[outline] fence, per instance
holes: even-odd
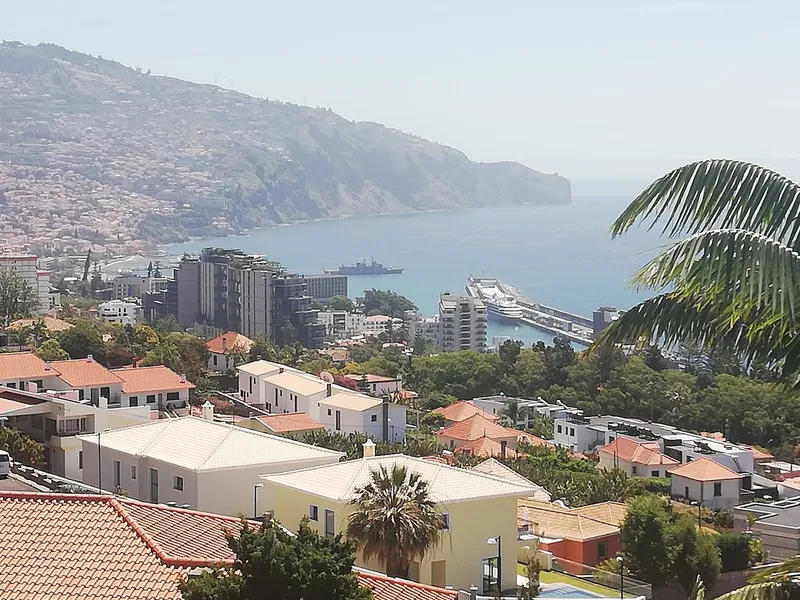
[[[553,557],[552,570],[553,570],[608,589],[611,597],[619,596],[621,586],[625,596],[652,598],[653,594],[652,586],[648,583],[633,578],[627,575],[623,577],[618,573],[583,564],[557,557]]]

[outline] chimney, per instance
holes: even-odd
[[[93,362],[93,356],[92,354],[88,354],[86,358],[86,362],[90,362],[89,363]]]
[[[502,459],[505,459],[507,454],[507,441],[503,440],[501,442],[500,440],[501,450],[501,455]]]
[[[376,444],[370,439],[363,443],[363,457],[368,458],[375,457],[376,449]]]
[[[227,351],[228,347],[228,341],[227,339],[223,334],[222,339],[222,343],[223,353],[225,353]]]
[[[101,395],[98,399],[98,407],[102,409],[108,409],[108,398],[105,397]]]
[[[279,367],[279,374],[283,373],[284,372],[284,368],[282,367],[283,366]]]
[[[180,377],[180,382],[181,384],[186,383],[186,376],[185,374],[181,374]]]
[[[38,385],[34,382],[28,382],[27,385],[27,391],[33,393],[38,393]]]
[[[327,383],[327,397],[330,397],[332,394],[332,385],[331,383]]]
[[[202,413],[202,419],[209,421],[214,421],[214,406],[207,400],[201,407]]]

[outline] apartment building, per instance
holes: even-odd
[[[325,325],[327,334],[332,336],[349,337],[361,334],[366,331],[366,316],[360,313],[352,313],[345,311],[320,311],[318,315],[319,321]]]
[[[119,300],[123,300],[129,298],[144,298],[147,293],[158,293],[168,289],[169,278],[161,277],[156,277],[140,276],[136,274],[129,274],[116,277],[112,283],[114,294],[114,299]]]
[[[136,325],[140,320],[139,315],[141,308],[138,303],[119,300],[112,300],[98,305],[98,315],[104,322],[109,323]]]
[[[38,269],[38,257],[34,255],[14,254],[0,254],[0,272],[7,273],[15,272],[21,280],[27,283],[34,295],[38,300],[38,304],[34,312],[38,314],[44,314],[60,305],[59,295],[51,291],[50,282],[50,272]]]
[[[383,399],[374,398],[307,373],[282,365],[261,360],[239,366],[238,370],[240,396],[247,402],[274,414],[304,413],[323,425],[327,430],[344,434],[363,433],[377,440],[390,441],[404,441],[407,429],[406,406]]]
[[[439,328],[438,339],[439,349],[444,352],[453,351],[470,350],[481,353],[486,351],[486,334],[487,320],[485,306],[480,299],[443,292],[440,296],[439,309]]]
[[[431,317],[423,317],[420,313],[413,311],[406,312],[405,326],[407,331],[409,345],[413,345],[417,339],[423,339],[438,345],[439,323],[438,315]]]
[[[315,300],[319,302],[324,302],[335,296],[348,296],[348,279],[346,275],[330,274],[320,274],[318,275],[305,275],[304,277],[308,286],[308,294]]]
[[[751,448],[681,430],[669,425],[647,422],[637,419],[614,416],[584,416],[582,410],[570,409],[554,420],[554,441],[556,445],[570,448],[576,452],[591,452],[609,444],[619,437],[624,437],[643,442],[656,442],[659,451],[679,463],[685,463],[702,458],[709,458],[737,473],[753,473],[755,466],[754,452]]]

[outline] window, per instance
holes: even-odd
[[[35,415],[31,417],[31,423],[32,427],[39,430],[43,429],[44,424],[43,417],[39,415]]]
[[[218,358],[216,354],[214,354],[213,356],[212,354],[213,360],[213,365],[216,366],[217,366],[218,362]]]
[[[156,397],[153,393],[153,395],[147,395],[146,398],[147,403],[150,404],[155,403],[156,399]]]
[[[607,556],[607,544],[605,543],[599,543],[598,546],[598,559],[601,560],[605,559]]]
[[[184,481],[183,477],[179,476],[174,476],[173,479],[173,487],[175,490],[182,491],[184,490]]]
[[[158,482],[159,475],[158,470],[150,468],[150,503],[158,503],[159,495],[159,480]]]
[[[108,387],[101,387],[100,390],[100,395],[110,401],[111,400],[110,395],[110,388]]]
[[[177,401],[181,398],[179,392],[168,392],[166,395],[166,399],[168,402],[173,401]]]
[[[85,394],[83,389],[80,389],[78,392],[79,397],[79,401],[83,401],[85,398]]]
[[[450,518],[449,513],[443,513],[442,516],[443,520],[443,524],[442,529],[445,530],[450,530]]]
[[[333,511],[326,509],[325,512],[325,537],[335,537],[335,515]]]
[[[113,477],[114,485],[115,489],[120,487],[121,483],[120,478],[121,480],[121,465],[120,461],[114,460],[113,463]]]
[[[689,487],[687,486],[685,486],[685,489],[684,498],[688,499],[689,497]]]
[[[138,407],[139,403],[138,402],[138,397],[136,396],[131,396],[129,399],[129,406],[132,407]]]
[[[83,452],[82,450],[78,452],[78,467],[79,469],[83,469]]]
[[[310,505],[309,508],[309,519],[312,521],[318,521],[319,519],[319,507],[316,505]]]
[[[658,470],[655,470],[651,471],[651,477],[660,477],[659,472]]]
[[[332,415],[332,411],[329,407],[329,409],[327,409],[327,415],[330,416]]]
[[[637,474],[637,468],[634,464],[632,467],[632,474],[635,475]]]
[[[714,494],[713,492],[714,497],[718,497],[722,496],[722,483],[720,482],[714,482]]]
[[[335,427],[336,431],[341,431],[341,411],[337,410],[336,409],[335,418]]]
[[[692,461],[693,457],[689,456],[686,457],[686,462],[688,463]]]
[[[17,386],[16,383],[9,383],[8,382],[7,387],[14,389],[16,389]]]
[[[275,392],[275,404],[277,407],[278,403],[278,391],[276,387]]]
[[[136,480],[137,478],[137,470],[136,465],[131,465],[131,476],[130,476],[132,480]]]
[[[558,424],[557,427],[557,431],[558,433],[562,433],[562,425]]]
[[[375,414],[371,415],[371,422],[377,422],[377,416],[378,415]]]
[[[574,428],[570,428],[570,431],[569,435],[571,436],[575,436],[575,430]]]
[[[609,436],[609,443],[614,441],[615,439],[615,437],[613,436]]]

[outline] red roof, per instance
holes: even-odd
[[[600,448],[598,452],[612,456],[627,462],[649,465],[676,465],[680,464],[678,461],[660,452],[659,445],[655,442],[641,442],[624,437],[619,437],[610,443]]]
[[[455,452],[472,455],[472,456],[489,458],[494,457],[498,457],[515,458],[517,454],[512,448],[506,448],[504,452],[500,442],[485,436],[483,436],[477,439],[469,441],[455,449]]]
[[[11,380],[20,380],[41,378],[56,375],[60,373],[54,368],[34,354],[29,352],[13,352],[11,353],[0,353],[0,380],[4,381]]]
[[[122,390],[125,394],[193,389],[194,385],[186,379],[164,365],[144,367],[125,367],[111,370],[111,371],[123,381]]]
[[[69,385],[76,388],[92,386],[101,386],[118,385],[123,381],[102,365],[92,359],[78,359],[74,360],[53,361],[50,365],[58,370],[60,378]]]
[[[254,342],[249,338],[236,332],[229,331],[207,342],[206,346],[209,352],[220,354],[228,354],[234,348],[243,352],[249,352]]]
[[[754,446],[748,445],[742,445],[742,447],[747,448],[752,452],[755,461],[768,461],[773,459],[775,457],[769,453]]]
[[[456,591],[440,588],[374,573],[356,570],[357,577],[359,584],[371,590],[373,600],[456,600],[458,595]]]
[[[305,413],[301,412],[297,412],[255,417],[257,420],[273,432],[278,433],[286,433],[325,429],[323,425]]]
[[[449,426],[439,431],[436,436],[439,436],[462,440],[476,440],[484,436],[497,440],[500,439],[517,438],[520,432],[516,430],[505,428],[479,414],[474,414],[473,416]]]
[[[741,475],[709,458],[700,458],[684,464],[676,468],[669,471],[670,475],[683,477],[687,479],[705,482],[741,479]]]
[[[555,447],[555,444],[551,441],[534,435],[523,431],[518,431],[518,443],[525,442],[533,446]]]
[[[470,401],[460,401],[445,407],[436,409],[431,412],[438,414],[442,414],[447,421],[456,422],[461,422],[477,414],[481,415],[486,419],[493,421],[498,421],[499,417],[495,415],[491,414],[477,406]]]

